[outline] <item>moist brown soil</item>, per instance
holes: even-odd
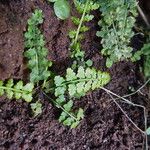
[[[82,107],[85,111],[85,117],[78,127],[75,129],[71,129],[60,124],[57,119],[59,111],[44,96],[40,94],[40,98],[43,104],[43,111],[41,115],[36,118],[32,117],[29,104],[22,101],[9,100],[4,97],[0,98],[0,150],[79,150],[140,150],[144,149],[144,137],[129,121],[106,93],[101,90],[97,90],[75,102],[75,107]],[[0,79],[4,80],[10,78],[27,80],[28,75],[26,69],[26,65],[24,62],[23,54],[24,50],[24,33],[26,30],[27,24],[27,20],[31,15],[35,8],[39,8],[43,10],[45,18],[43,26],[41,28],[44,34],[47,43],[46,45],[49,51],[49,55],[48,58],[54,62],[52,70],[60,74],[64,74],[66,69],[70,64],[69,51],[68,49],[70,40],[67,35],[68,31],[74,27],[69,19],[65,21],[61,21],[56,18],[51,5],[50,5],[43,0],[36,0],[32,1],[28,0],[14,0],[10,1],[1,1],[0,4]],[[91,30],[85,34],[86,38],[83,42],[83,48],[86,52],[86,59],[92,59],[96,68],[110,72],[112,78],[110,83],[105,87],[120,95],[126,94],[130,92],[129,87],[135,88],[136,89],[144,83],[142,75],[138,70],[138,66],[130,62],[121,62],[115,65],[109,70],[104,67],[105,60],[100,55],[99,51],[100,47],[100,40],[95,35],[97,28],[97,17],[96,19],[89,24]],[[143,121],[144,121],[143,112],[141,109],[133,107],[127,104],[120,103],[121,106],[140,128],[144,130],[144,126]],[[133,102],[144,105],[148,105],[146,95],[146,87],[143,91],[144,96],[139,94],[132,97]],[[137,43],[139,48],[142,44],[142,38],[137,37],[133,41],[133,47],[137,48]],[[72,14],[76,13],[73,9]]]

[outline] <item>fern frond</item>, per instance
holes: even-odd
[[[92,68],[93,69],[89,68],[84,69],[83,67],[79,67],[77,73],[76,73],[70,68],[67,69],[66,77],[64,78],[60,76],[56,76],[54,80],[55,80],[55,87],[56,85],[55,92],[55,96],[57,97],[61,95],[65,95],[66,92],[68,92],[69,96],[72,97],[78,97],[78,98],[85,95],[88,92],[104,86],[105,85],[110,81],[110,77],[108,73],[99,71],[96,71],[96,69]]]
[[[84,62],[84,51],[81,50],[81,45],[80,41],[84,38],[83,33],[89,30],[89,28],[83,24],[90,21],[95,17],[89,13],[93,10],[95,10],[99,8],[99,5],[90,0],[88,0],[84,3],[83,1],[74,0],[74,2],[75,6],[78,11],[78,12],[82,14],[81,18],[80,18],[73,16],[72,18],[72,22],[77,26],[78,26],[77,30],[72,30],[69,32],[69,36],[71,40],[71,48],[70,46],[71,52],[71,57],[75,59],[78,65],[79,64]]]
[[[102,39],[101,43],[103,47],[102,51],[100,52],[104,55],[107,56],[106,67],[111,67],[113,63],[117,62],[118,61],[124,60],[132,58],[133,52],[132,54],[133,48],[129,46],[130,42],[130,40],[134,35],[134,31],[133,33],[132,29],[134,26],[136,19],[135,19],[137,15],[137,4],[136,0],[131,0],[127,1],[121,0],[99,0],[100,4],[101,5],[100,10],[102,13],[102,18],[99,22],[100,28],[101,26],[101,31],[97,32],[97,36],[100,36]]]
[[[48,50],[43,46],[45,46],[45,42],[44,37],[41,32],[38,28],[39,25],[43,23],[43,15],[41,10],[35,10],[35,11],[32,15],[32,16],[28,21],[28,29],[26,33],[25,34],[25,47],[27,50],[24,54],[24,56],[28,58],[29,62],[28,61],[28,66],[31,71],[30,76],[30,81],[33,82],[37,82],[41,80],[47,80],[47,79],[50,75],[50,71],[48,71],[48,69],[52,64],[52,62],[47,60],[46,56],[47,58]]]
[[[17,99],[21,99],[21,98],[25,100],[27,102],[31,102],[32,100],[32,92],[34,87],[33,83],[29,83],[25,85],[23,85],[23,81],[20,81],[15,84],[14,85],[13,79],[9,79],[11,80],[8,80],[6,84],[2,81],[0,79],[0,96],[4,95],[5,93],[7,97],[7,98],[11,99],[13,98]]]

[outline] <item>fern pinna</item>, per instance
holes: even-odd
[[[107,56],[107,60],[106,63],[107,67],[111,67],[113,63],[117,62],[118,61],[127,59],[132,58],[133,54],[133,50],[134,49],[129,46],[130,42],[130,39],[133,37],[134,33],[132,30],[134,26],[136,19],[135,19],[137,15],[137,4],[136,0],[98,0],[100,4],[100,10],[102,14],[102,18],[99,22],[99,26],[101,27],[101,31],[97,32],[97,35],[101,37],[102,39],[101,43],[103,47],[104,48],[100,51],[103,55]]]
[[[43,23],[43,17],[42,10],[38,10],[38,8],[32,15],[32,16],[28,21],[28,29],[26,33],[25,34],[25,47],[27,50],[24,54],[24,56],[28,58],[28,66],[31,71],[30,76],[30,81],[33,82],[37,82],[41,80],[47,80],[50,75],[50,71],[48,71],[48,69],[52,64],[52,62],[48,60],[47,59],[48,50],[45,48],[45,44],[44,37],[38,27],[39,25]]]

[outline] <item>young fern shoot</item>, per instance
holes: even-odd
[[[25,47],[27,50],[24,54],[25,57],[28,58],[28,66],[31,71],[30,76],[30,81],[36,83],[37,83],[41,80],[47,80],[50,75],[50,71],[48,71],[48,69],[52,64],[52,62],[48,60],[47,59],[48,50],[45,48],[45,44],[44,37],[38,27],[39,25],[43,23],[43,17],[42,10],[35,10],[35,11],[32,15],[32,16],[28,21],[28,28],[26,33],[25,34]]]

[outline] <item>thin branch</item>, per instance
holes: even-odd
[[[150,81],[150,79],[148,79],[139,89],[132,93],[127,95],[121,96],[124,98],[134,95],[139,92],[140,92],[140,90],[144,88]],[[119,99],[118,97],[117,99]]]
[[[117,104],[117,102],[109,92],[107,92],[107,93],[118,107],[126,117],[140,132],[144,134],[146,133],[138,127],[126,113],[119,104],[118,102]]]
[[[116,97],[117,97],[127,103],[131,105],[145,109],[145,107],[141,105],[137,104],[134,103],[126,99],[125,98],[118,95],[107,89],[103,87],[100,88],[107,92],[115,96]]]
[[[146,133],[147,127],[147,117],[146,108],[144,106],[137,104],[134,103],[126,99],[125,98],[118,95],[107,89],[103,87],[100,89],[102,89],[111,97],[114,102],[119,108],[127,118],[140,132],[145,135],[145,144],[146,142],[145,146],[146,150],[148,150],[148,138]],[[119,97],[117,98],[120,99],[124,102],[134,106],[137,107],[139,107],[143,109],[144,113],[144,119],[145,131],[141,130],[132,120],[130,117],[129,119],[129,117],[122,108],[117,102],[116,99],[113,98],[113,96]],[[149,82],[148,80],[147,83]]]

